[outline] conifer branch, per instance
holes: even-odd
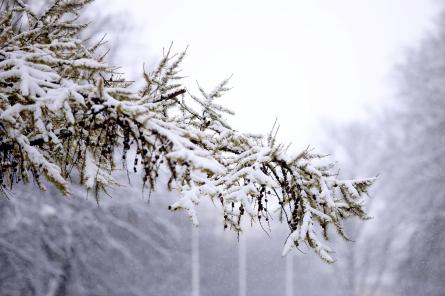
[[[99,204],[102,193],[118,183],[114,179],[114,172],[119,164],[141,176],[144,186],[152,190],[159,189],[159,174],[167,174],[169,190],[177,191],[181,196],[169,209],[174,210],[185,210],[194,224],[199,225],[196,207],[202,199],[219,200],[225,227],[240,233],[242,221],[247,220],[258,223],[265,231],[270,219],[278,212],[284,216],[291,232],[282,254],[305,243],[327,262],[332,262],[331,251],[322,241],[318,233],[325,233],[328,226],[334,227],[341,236],[345,237],[342,224],[345,219],[354,216],[366,220],[365,202],[368,190],[375,178],[359,180],[338,180],[331,164],[322,162],[324,156],[307,149],[296,155],[289,154],[287,146],[276,142],[277,126],[265,137],[239,132],[230,127],[226,117],[235,114],[217,101],[229,90],[227,78],[209,93],[198,85],[199,95],[188,93],[181,81],[180,67],[186,53],[173,54],[169,47],[153,72],[143,72],[144,86],[139,92],[132,91],[128,81],[112,79],[116,74],[112,67],[103,62],[102,56],[96,53],[97,46],[87,47],[77,36],[87,25],[78,23],[77,18],[81,9],[92,0],[56,0],[42,15],[36,15],[21,0],[14,0],[20,9],[12,8],[0,17],[0,49],[0,186],[11,188],[18,182],[26,183],[32,178],[40,185],[42,177],[65,194],[70,194],[70,174],[79,173],[81,185],[92,191]],[[14,21],[24,12],[28,13],[27,24],[22,31],[14,29]],[[136,157],[129,160],[131,150]],[[121,162],[115,160],[120,155]]]

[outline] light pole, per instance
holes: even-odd
[[[239,292],[239,296],[247,296],[246,287],[246,241],[245,234],[240,234],[239,237],[238,258],[238,270]]]
[[[285,271],[286,277],[285,275],[286,280],[285,287],[285,295],[288,296],[292,296],[294,295],[293,290],[293,282],[294,278],[293,271],[293,252],[289,252],[286,256],[285,260],[285,264],[286,272]]]
[[[192,296],[199,296],[200,294],[200,270],[199,249],[199,228],[192,224],[192,278]]]

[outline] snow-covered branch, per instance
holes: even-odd
[[[139,91],[133,91],[125,80],[117,79],[113,69],[78,39],[77,35],[86,26],[77,22],[77,16],[88,1],[82,0],[56,1],[41,15],[35,15],[21,0],[0,15],[0,128],[0,182],[4,188],[11,189],[16,182],[29,182],[32,177],[44,189],[40,179],[41,175],[65,194],[70,194],[70,183],[76,175],[80,175],[80,183],[94,192],[98,202],[101,193],[117,183],[112,175],[119,164],[126,168],[141,173],[145,186],[152,190],[158,189],[159,174],[168,174],[168,189],[182,192],[182,197],[171,206],[172,210],[185,209],[196,226],[199,220],[195,209],[202,198],[209,198],[221,205],[226,226],[240,232],[243,218],[256,221],[263,226],[278,214],[289,225],[290,233],[284,252],[305,243],[325,260],[331,263],[330,250],[320,241],[319,232],[327,239],[327,226],[331,225],[345,238],[342,221],[351,215],[366,219],[364,207],[365,196],[374,179],[344,181],[337,179],[330,165],[317,164],[323,156],[306,150],[295,156],[290,155],[285,146],[277,143],[272,133],[267,137],[241,133],[231,128],[225,117],[234,113],[216,102],[228,89],[226,80],[209,93],[199,86],[200,95],[186,94],[185,88],[181,83],[180,68],[185,52],[175,55],[169,49],[153,72],[144,72],[145,86]],[[14,24],[17,14],[26,15],[26,25],[17,28]]]

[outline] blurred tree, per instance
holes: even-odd
[[[379,127],[380,120],[373,120],[376,125],[374,126],[368,123],[358,122],[337,126],[325,126],[327,142],[322,143],[326,150],[342,163],[342,169],[339,175],[347,175],[356,178],[363,175],[372,174],[376,175],[381,173],[382,164],[379,162],[383,157],[382,151],[386,151],[385,131]],[[366,283],[366,287],[363,286],[363,276],[368,280],[368,270],[374,268],[375,264],[372,259],[375,254],[375,244],[366,243],[362,244],[363,238],[366,234],[366,229],[357,220],[351,219],[345,225],[346,232],[349,234],[352,241],[345,241],[336,239],[333,243],[336,250],[338,261],[330,270],[331,276],[337,280],[328,284],[332,285],[325,288],[334,290],[340,295],[347,295],[351,296],[360,295],[364,295],[369,286],[369,282]],[[377,184],[373,189],[372,195],[378,196],[382,185],[378,181]],[[372,207],[375,202],[373,198],[367,205]],[[371,220],[367,226],[372,227],[375,221]],[[365,257],[364,254],[373,254]],[[322,269],[325,267],[316,267]]]
[[[442,230],[445,225],[445,192],[443,188],[445,177],[445,119],[445,53],[445,36],[444,21],[445,11],[438,18],[436,31],[426,38],[418,49],[413,50],[409,53],[405,62],[400,68],[400,81],[401,89],[400,102],[403,107],[399,115],[400,125],[403,129],[403,140],[404,148],[400,156],[403,157],[404,165],[400,173],[400,179],[410,180],[404,184],[404,204],[407,209],[404,216],[400,218],[400,222],[407,225],[405,232],[410,235],[408,243],[405,247],[407,251],[398,270],[398,281],[401,285],[400,295],[443,295],[445,285],[442,276],[445,272],[445,237]]]
[[[379,197],[372,203],[371,213],[377,217],[361,229],[355,252],[347,251],[348,256],[353,252],[357,272],[353,276],[355,283],[354,295],[374,296],[379,295],[443,295],[445,285],[443,280],[445,256],[445,236],[443,236],[445,200],[443,187],[445,159],[444,147],[445,113],[445,58],[444,54],[445,46],[444,13],[437,22],[437,30],[424,39],[421,46],[408,52],[405,61],[398,66],[397,71],[399,94],[381,118],[372,118],[374,126],[363,126],[358,129],[356,122],[350,127],[359,133],[341,127],[343,149],[347,150],[354,144],[354,152],[359,152],[362,158],[366,155],[367,161],[358,164],[353,152],[336,154],[341,160],[347,170],[358,173],[371,174],[380,173],[383,181],[377,183],[372,193]],[[363,150],[357,148],[357,143],[364,143]],[[352,270],[350,267],[341,268],[345,273]],[[342,252],[342,248],[336,244],[336,249]]]
[[[0,261],[2,265],[0,272],[0,294],[13,296],[42,295],[190,295],[189,276],[189,268],[176,269],[178,265],[188,265],[188,250],[183,247],[183,241],[188,239],[189,233],[185,232],[176,219],[154,213],[155,207],[145,207],[141,205],[135,189],[122,188],[113,194],[126,196],[126,200],[116,199],[110,201],[98,208],[91,202],[81,197],[85,192],[79,188],[74,188],[73,196],[69,199],[61,199],[53,188],[36,198],[32,187],[20,188],[21,196],[15,202],[1,202],[0,207],[1,218]]]

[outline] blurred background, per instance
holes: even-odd
[[[374,219],[365,222],[350,220],[347,226],[352,242],[334,240],[329,243],[335,251],[336,263],[328,265],[306,249],[282,259],[281,252],[287,230],[275,224],[270,236],[255,225],[238,239],[235,233],[224,231],[222,222],[211,204],[201,204],[199,214],[201,227],[194,231],[185,214],[174,214],[166,209],[172,196],[154,193],[149,202],[143,198],[136,180],[112,192],[113,199],[103,200],[100,207],[79,188],[71,199],[63,199],[55,190],[43,193],[32,187],[23,188],[15,199],[0,201],[0,295],[13,295],[275,295],[291,296],[304,295],[445,295],[445,18],[443,1],[425,0],[380,0],[216,1],[192,0],[138,1],[96,0],[81,17],[92,24],[83,36],[92,42],[107,34],[110,64],[121,66],[123,72],[138,85],[143,67],[151,70],[173,41],[173,50],[181,51],[188,47],[188,55],[183,66],[186,86],[193,92],[197,81],[205,88],[210,89],[232,74],[231,84],[233,88],[223,100],[236,114],[230,121],[237,130],[264,134],[270,130],[277,117],[280,125],[279,139],[298,151],[310,145],[338,162],[341,178],[379,176],[368,208]],[[44,9],[48,0],[31,0],[36,9]]]

